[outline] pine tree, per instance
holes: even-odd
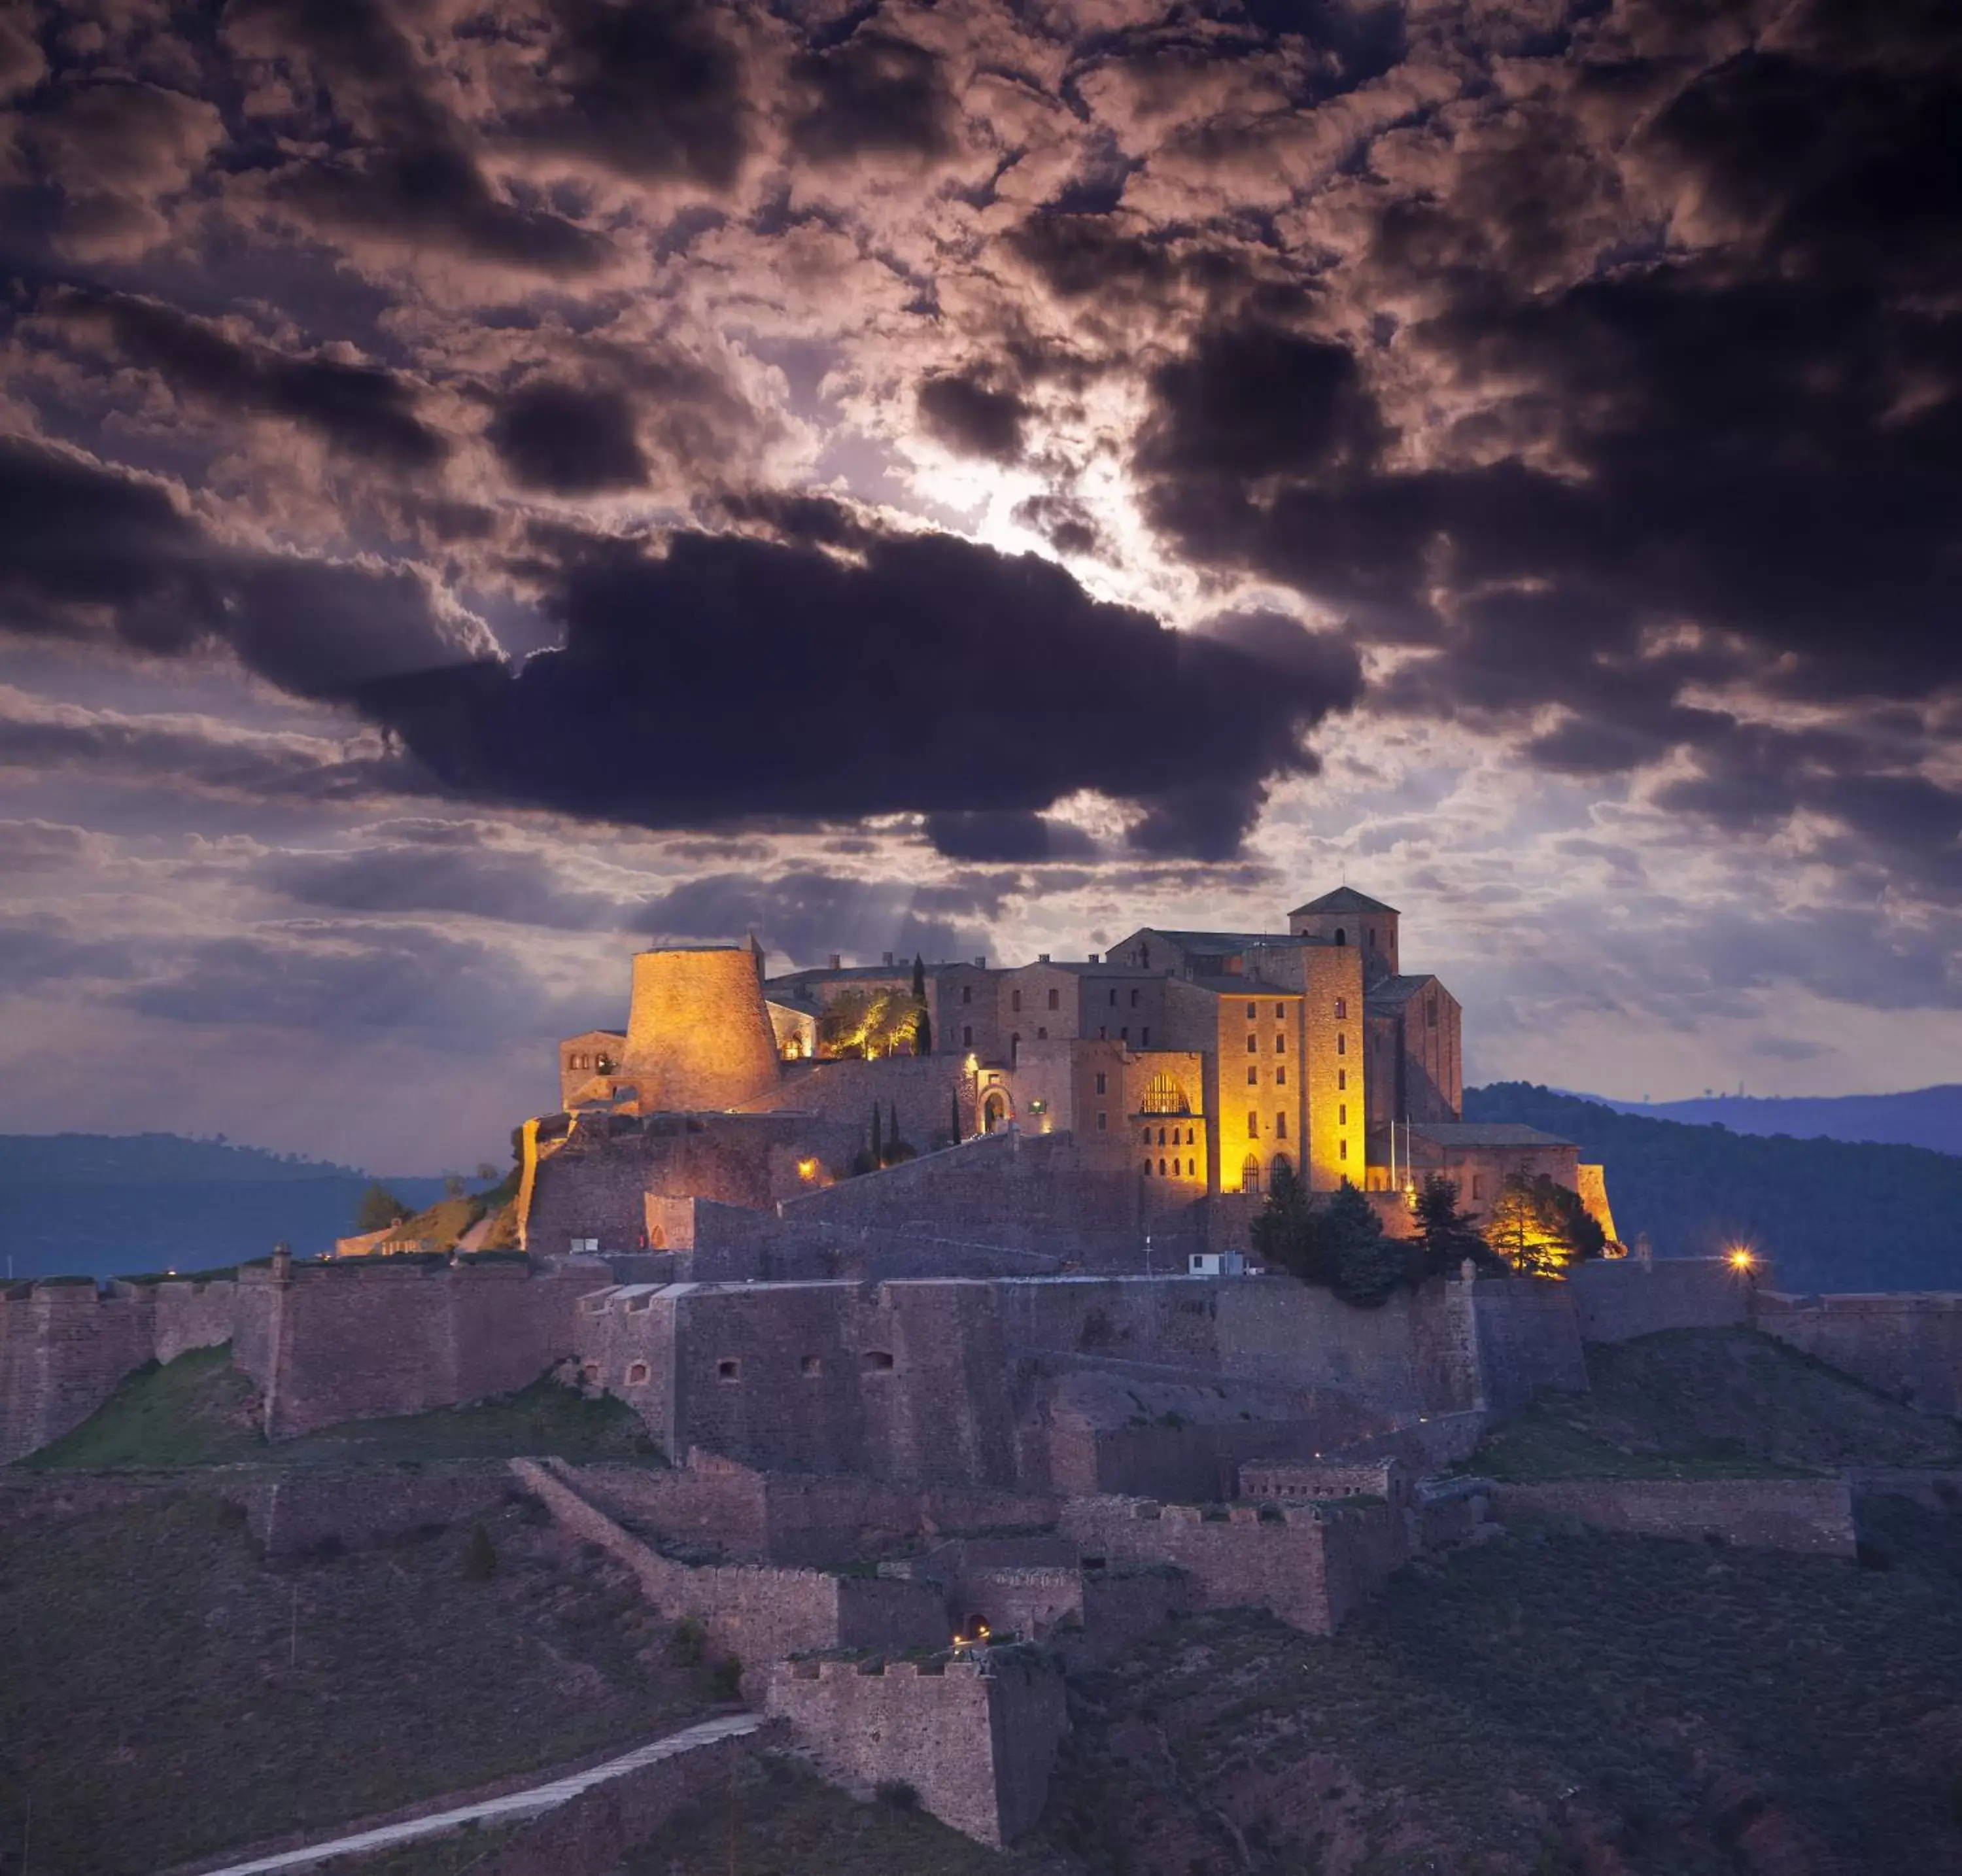
[[[1440,1174],[1433,1173],[1426,1178],[1416,1200],[1415,1214],[1418,1228],[1418,1264],[1420,1276],[1452,1276],[1467,1258],[1489,1268],[1498,1264],[1470,1215],[1459,1207],[1459,1185]]]

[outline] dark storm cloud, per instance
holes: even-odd
[[[677,177],[719,190],[734,183],[753,134],[742,56],[727,37],[715,6],[677,0],[619,5],[617,0],[558,0],[549,11],[556,33],[542,74],[554,96],[551,104],[516,114],[506,128],[517,137],[537,140],[638,180]]]
[[[1060,552],[1073,555],[1089,555],[1104,551],[1106,543],[1091,512],[1083,503],[1066,496],[1046,494],[1024,498],[1012,511],[1015,519],[1041,535]]]
[[[414,570],[232,549],[212,539],[160,483],[113,474],[75,455],[21,439],[0,439],[0,596],[9,628],[85,640],[108,632],[140,652],[180,655],[211,641],[230,644],[248,669],[300,696],[334,698],[364,679],[449,663],[477,635],[446,614],[428,581]]]
[[[616,393],[544,381],[525,387],[507,399],[488,429],[489,439],[512,478],[522,487],[564,494],[587,494],[637,486],[646,481],[648,468],[636,436],[633,408]]]
[[[1095,851],[1094,843],[1082,830],[1035,813],[1008,810],[977,810],[928,815],[925,823],[927,836],[937,851],[950,858],[964,861],[996,862],[1031,862],[1058,858],[1088,857]]]
[[[932,159],[951,149],[953,123],[959,111],[938,56],[928,49],[871,26],[863,26],[842,43],[801,53],[791,63],[791,79],[804,100],[789,129],[791,143],[799,154],[820,164],[835,163],[868,155],[895,154]]]
[[[985,952],[988,940],[982,925],[961,919],[989,916],[999,905],[986,890],[914,889],[893,882],[871,882],[811,871],[794,871],[770,880],[734,874],[708,875],[682,884],[646,907],[644,929],[653,941],[739,939],[749,932],[797,965],[820,964],[831,954],[874,961],[886,951],[937,961]]]
[[[270,855],[252,869],[254,880],[302,905],[322,910],[356,913],[437,912],[460,914],[523,925],[577,931],[613,929],[631,923],[636,905],[604,895],[570,888],[545,855],[533,851],[490,851],[455,846],[406,844],[392,846],[369,846],[353,853],[286,852]]]
[[[1362,686],[1353,650],[1297,631],[1286,650],[1166,631],[1142,612],[1092,601],[1060,567],[936,535],[870,536],[850,565],[816,550],[684,532],[663,557],[602,549],[570,570],[561,597],[566,642],[513,670],[487,663],[366,687],[359,703],[459,793],[660,827],[749,817],[843,818],[891,812],[1031,813],[1084,788],[1134,803],[1144,813],[1135,839],[1148,850],[1219,858],[1237,849],[1275,776],[1312,772],[1304,735],[1327,714],[1354,703]]]
[[[1029,408],[1017,394],[992,388],[971,376],[950,375],[928,379],[919,388],[916,407],[927,431],[959,452],[1011,462],[1023,452],[1023,426]]]
[[[414,388],[395,373],[323,358],[294,359],[267,347],[238,343],[206,321],[190,318],[158,302],[126,296],[65,294],[56,298],[49,310],[68,322],[101,325],[123,357],[157,372],[174,389],[221,413],[242,409],[291,420],[315,432],[339,451],[405,471],[427,471],[440,465],[449,452],[446,439],[417,416]]]

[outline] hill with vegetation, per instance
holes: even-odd
[[[235,1144],[158,1133],[126,1136],[66,1134],[0,1136],[0,1276],[109,1275],[219,1267],[264,1255],[280,1239],[302,1256],[330,1250],[337,1238],[352,1235],[372,1175],[358,1169]],[[436,1204],[446,1194],[442,1177],[390,1178],[388,1188],[412,1212]]]
[[[1772,1097],[1723,1095],[1653,1103],[1635,1103],[1586,1095],[1622,1112],[1703,1126],[1717,1122],[1739,1133],[1916,1146],[1951,1155],[1962,1155],[1962,1084],[1949,1084],[1889,1094],[1826,1097]]]
[[[1717,1255],[1735,1243],[1750,1245],[1765,1259],[1773,1286],[1794,1290],[1952,1290],[1962,1286],[1962,1159],[1916,1147],[1738,1134],[1721,1125],[1692,1126],[1622,1112],[1599,1103],[1519,1082],[1465,1090],[1467,1121],[1524,1123],[1577,1143],[1583,1160],[1603,1162],[1618,1232],[1630,1244],[1645,1237],[1658,1257]]]

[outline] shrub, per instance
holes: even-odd
[[[733,1700],[740,1697],[743,1665],[740,1657],[732,1654],[724,1657],[717,1663],[709,1677],[709,1688],[711,1693],[718,1698]]]
[[[706,1635],[702,1624],[693,1617],[685,1617],[676,1624],[671,1639],[670,1652],[675,1661],[682,1666],[693,1667],[700,1664],[705,1654]]]
[[[920,1801],[917,1789],[911,1782],[903,1779],[881,1781],[875,1788],[878,1801],[896,1810],[908,1811],[918,1810]]]

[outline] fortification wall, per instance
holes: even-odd
[[[1757,1296],[1754,1319],[1759,1328],[1925,1413],[1950,1416],[1962,1414],[1962,1296],[1944,1294],[1845,1295],[1802,1297],[1769,1293]]]
[[[650,1295],[595,1300],[579,1317],[579,1354],[591,1378],[632,1404],[679,1461],[696,1445],[752,1463],[823,1472],[860,1472],[899,1481],[943,1480],[1010,1490],[1018,1483],[1013,1416],[1008,1391],[1009,1363],[1001,1340],[992,1291],[986,1283],[947,1281],[861,1286],[846,1283],[784,1283],[769,1286],[681,1286]]]
[[[1403,1559],[1402,1520],[1388,1504],[1347,1507],[1231,1506],[1223,1518],[1208,1517],[1198,1506],[1161,1505],[1150,1500],[1104,1497],[1073,1500],[1064,1510],[1061,1527],[1083,1548],[1087,1569],[1093,1557],[1130,1568],[1168,1563],[1187,1574],[1200,1607],[1260,1607],[1308,1633],[1330,1634],[1356,1603],[1373,1593]]]
[[[1669,1329],[1734,1326],[1747,1320],[1750,1298],[1750,1283],[1723,1259],[1631,1258],[1585,1261],[1572,1270],[1568,1282],[1577,1310],[1580,1334],[1586,1341],[1614,1343]]]
[[[1184,1571],[1162,1564],[1130,1571],[1107,1570],[1085,1573],[1082,1577],[1082,1625],[1079,1631],[1060,1630],[1053,1640],[1072,1668],[1093,1667],[1108,1660],[1194,1606],[1191,1585]]]
[[[1374,1423],[1352,1408],[1336,1408],[1312,1417],[1197,1423],[1175,1427],[1096,1427],[1062,1422],[1050,1427],[1047,1445],[1049,1481],[1057,1491],[1078,1496],[1119,1495],[1214,1501],[1232,1497],[1241,1465],[1250,1458],[1293,1457],[1306,1462],[1372,1427]]]
[[[1704,1481],[1567,1481],[1527,1485],[1494,1483],[1489,1490],[1493,1510],[1500,1518],[1523,1513],[1566,1517],[1599,1528],[1654,1536],[1718,1538],[1735,1544],[1848,1557],[1855,1552],[1851,1493],[1845,1479],[1740,1479]]]
[[[941,1644],[944,1616],[938,1594],[922,1585],[894,1580],[842,1577],[814,1570],[753,1565],[689,1566],[663,1556],[628,1532],[577,1488],[577,1475],[558,1463],[519,1459],[510,1462],[513,1476],[542,1500],[564,1529],[583,1540],[598,1543],[630,1571],[647,1600],[666,1616],[699,1621],[715,1648],[742,1663],[746,1686],[760,1689],[767,1664],[794,1654],[842,1647],[934,1647]]]
[[[586,1271],[535,1272],[519,1262],[452,1265],[404,1258],[292,1266],[289,1276],[271,1267],[241,1272],[240,1299],[268,1318],[264,1331],[238,1337],[235,1355],[263,1390],[268,1438],[290,1437],[347,1420],[410,1414],[507,1393],[538,1379],[574,1348],[575,1302],[594,1282]]]
[[[899,1661],[868,1672],[857,1662],[831,1661],[789,1663],[777,1670],[769,1684],[769,1711],[786,1721],[829,1775],[860,1789],[900,1781],[914,1787],[925,1809],[950,1826],[987,1845],[1005,1846],[1034,1826],[1041,1813],[1056,1750],[1069,1726],[1062,1678],[1052,1667],[1019,1651],[995,1651],[985,1673],[972,1662],[948,1662],[938,1671]]]
[[[1203,1197],[1195,1194],[1181,1205],[1145,1204],[1142,1183],[1131,1171],[1092,1168],[1069,1135],[1033,1136],[1010,1128],[861,1178],[849,1180],[785,1202],[782,1215],[793,1226],[881,1227],[910,1234],[1073,1258],[1094,1267],[1141,1268],[1144,1235],[1148,1228],[1162,1264],[1182,1264],[1187,1252],[1205,1248],[1206,1224]]]
[[[452,1463],[416,1471],[326,1472],[299,1469],[251,1483],[242,1493],[250,1530],[269,1556],[299,1555],[328,1544],[356,1548],[488,1514],[516,1490],[506,1465],[501,1461]]]
[[[1567,1392],[1587,1392],[1589,1384],[1577,1311],[1571,1284],[1510,1278],[1449,1286],[1468,1293],[1477,1337],[1481,1392],[1475,1405],[1502,1411],[1523,1405],[1542,1387]]]
[[[193,1349],[218,1346],[233,1338],[238,1286],[234,1278],[199,1280],[194,1277],[144,1286],[114,1285],[117,1293],[130,1288],[141,1302],[146,1290],[152,1319],[150,1340],[155,1359],[166,1363]]]
[[[872,1059],[849,1059],[787,1065],[778,1087],[753,1105],[753,1111],[770,1108],[807,1113],[835,1127],[852,1145],[839,1157],[846,1162],[858,1145],[869,1145],[871,1106],[877,1101],[882,1116],[882,1139],[890,1134],[891,1117],[896,1108],[900,1137],[923,1155],[949,1132],[954,1102],[960,1103],[963,1136],[972,1126],[971,1082],[960,1053],[903,1056]]]
[[[100,1295],[93,1282],[56,1282],[16,1286],[0,1294],[0,1462],[9,1462],[36,1450],[78,1426],[104,1401],[124,1376],[152,1357],[151,1312],[130,1293]]]

